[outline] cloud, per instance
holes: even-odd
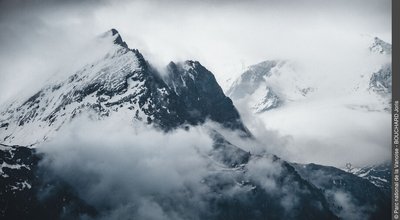
[[[185,219],[186,212],[188,216],[194,215],[202,210],[202,196],[209,194],[209,189],[201,183],[208,173],[209,160],[205,159],[212,146],[211,139],[199,128],[194,128],[189,131],[180,130],[170,134],[166,134],[149,128],[134,128],[123,123],[110,124],[110,120],[99,122],[92,122],[82,119],[82,122],[75,123],[52,141],[38,148],[40,152],[45,154],[41,167],[49,170],[54,177],[65,181],[75,189],[80,198],[97,209],[102,211],[100,217],[106,219],[127,219],[127,215],[142,219]],[[186,211],[179,210],[184,207]],[[167,201],[173,197],[173,201]]]
[[[368,214],[367,213],[372,210],[374,209],[371,207],[356,205],[356,203],[350,194],[347,193],[339,190],[337,191],[328,191],[327,194],[332,194],[333,201],[338,208],[337,212],[338,216],[339,216],[344,219],[350,219],[359,220],[368,218]]]
[[[288,161],[302,163],[314,163],[339,167],[343,167],[349,162],[357,166],[363,166],[382,163],[390,160],[390,114],[378,111],[374,112],[350,109],[347,105],[361,103],[360,100],[353,100],[354,97],[347,98],[339,97],[332,97],[325,99],[313,99],[302,102],[289,102],[275,110],[271,110],[262,114],[254,114],[248,107],[246,101],[240,100],[235,102],[235,106],[239,109],[244,123],[254,135],[256,140],[250,144],[240,139],[234,139],[235,135],[228,132],[223,134],[231,138],[233,143],[252,153],[268,152],[276,155]]]
[[[179,129],[168,134],[143,125],[127,123],[125,119],[111,118],[100,121],[93,121],[84,117],[80,117],[70,125],[61,129],[58,136],[36,148],[43,158],[39,166],[39,173],[45,173],[41,198],[46,198],[49,192],[54,192],[54,182],[63,182],[71,188],[81,200],[97,210],[98,214],[94,216],[81,215],[82,219],[197,219],[219,219],[229,213],[237,212],[237,205],[242,208],[243,215],[253,216],[274,214],[265,209],[259,200],[275,201],[269,205],[284,216],[295,216],[302,200],[308,197],[310,192],[305,189],[303,183],[284,166],[282,161],[269,154],[253,155],[246,165],[238,167],[230,167],[213,156],[213,143],[209,135],[210,126],[196,126],[187,130]],[[257,197],[252,193],[257,188]],[[64,215],[69,216],[67,209]]]

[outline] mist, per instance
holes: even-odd
[[[276,210],[285,210],[287,216],[300,205],[299,198],[310,192],[300,188],[291,181],[292,175],[285,174],[286,170],[280,161],[267,154],[254,157],[243,168],[226,166],[213,155],[213,142],[209,135],[211,125],[191,127],[185,130],[179,129],[169,133],[165,133],[149,126],[139,125],[133,126],[125,120],[116,118],[109,118],[99,121],[83,116],[63,129],[52,140],[37,146],[37,150],[43,158],[39,165],[39,173],[45,173],[45,181],[38,197],[46,197],[46,193],[52,188],[52,180],[62,181],[72,188],[73,192],[88,205],[95,208],[99,213],[95,216],[81,215],[81,219],[205,219],[218,219],[219,214],[224,211],[224,202],[236,201],[245,206],[249,204],[258,205],[254,208],[254,212],[257,216],[259,202],[250,200],[251,190],[258,186],[262,191],[258,193],[270,195],[277,204]],[[256,185],[243,184],[250,182]]]

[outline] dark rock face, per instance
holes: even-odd
[[[165,80],[170,89],[175,92],[185,107],[187,114],[186,120],[193,124],[203,123],[206,119],[210,119],[223,125],[233,130],[240,130],[248,135],[250,134],[241,121],[240,116],[233,104],[230,98],[225,95],[216,80],[213,74],[204,67],[198,61],[184,61],[186,62],[176,64],[172,62],[168,65],[168,76],[166,76]]]
[[[213,219],[309,219],[339,219],[329,209],[328,203],[325,199],[321,191],[300,177],[292,166],[276,157],[271,155],[265,155],[261,156],[251,156],[247,164],[243,164],[238,170],[240,173],[234,173],[229,175],[236,176],[234,182],[226,181],[222,175],[212,175],[207,179],[204,182],[217,190],[215,191],[221,196],[217,198],[211,207],[213,211],[218,215]],[[275,192],[270,192],[265,189],[264,183],[257,178],[253,178],[248,175],[251,171],[253,164],[266,159],[279,167],[280,171],[275,177],[277,188]],[[242,188],[247,190],[228,196],[225,192],[233,189],[238,184]],[[265,177],[261,176],[261,180]]]
[[[9,146],[0,144],[0,160],[1,164],[0,187],[0,218],[7,220],[19,219],[23,220],[34,219],[78,219],[81,215],[96,216],[96,210],[86,204],[75,195],[71,188],[59,181],[50,181],[46,180],[46,174],[39,170],[38,165],[42,155],[38,155],[34,149],[21,146]]]
[[[114,41],[114,43],[126,48],[128,48],[128,46],[125,41],[123,41],[119,33],[116,29],[112,29],[110,30],[112,35],[115,36],[117,36]]]
[[[391,206],[389,194],[384,193],[384,191],[367,180],[334,167],[323,166],[314,164],[309,164],[305,165],[299,164],[293,164],[296,170],[303,178],[311,183],[324,192],[325,196],[329,202],[330,209],[337,215],[342,218],[347,219],[390,219],[390,212]]]
[[[391,189],[391,181],[392,175],[391,164],[389,163],[385,163],[377,165],[369,166],[368,166],[360,168],[352,168],[350,164],[350,166],[346,171],[362,178],[367,180],[372,183],[386,193],[387,196],[390,197]]]

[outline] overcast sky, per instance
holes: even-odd
[[[264,60],[277,58],[290,59],[309,57],[321,57],[321,53],[340,56],[341,51],[354,45],[364,36],[378,36],[387,41],[391,41],[391,0],[346,0],[324,1],[313,0],[303,1],[286,0],[252,1],[214,1],[210,0],[196,1],[177,0],[173,1],[97,1],[93,0],[81,1],[53,1],[49,0],[13,1],[0,1],[0,104],[16,94],[31,93],[38,89],[43,82],[63,65],[68,65],[68,58],[72,56],[75,47],[111,28],[116,28],[131,48],[138,48],[154,65],[163,66],[171,60],[176,61],[190,59],[198,60],[215,74],[218,80],[223,86],[227,85],[226,80],[238,74],[244,67]]]

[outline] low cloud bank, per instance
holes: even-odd
[[[213,142],[209,134],[211,125],[191,127],[187,130],[179,129],[173,132],[165,133],[143,125],[127,123],[114,118],[110,118],[100,121],[81,118],[70,125],[66,126],[50,141],[38,147],[38,151],[44,156],[39,169],[46,173],[47,184],[41,192],[49,192],[46,188],[51,188],[52,180],[65,182],[80,199],[98,212],[96,216],[82,215],[82,219],[217,219],[245,216],[251,218],[270,217],[278,214],[290,218],[298,216],[304,206],[320,215],[327,212],[316,208],[321,206],[319,198],[310,201],[313,195],[304,183],[277,158],[271,155],[253,155],[245,165],[237,166],[226,165],[211,154],[220,151],[213,151]],[[249,146],[255,144],[251,141],[242,140],[241,144]],[[263,203],[269,204],[266,208]]]
[[[189,131],[180,130],[170,134],[166,134],[150,129],[126,126],[105,121],[99,122],[81,121],[66,129],[52,141],[37,149],[45,155],[44,159],[40,166],[44,169],[49,169],[54,177],[62,179],[74,189],[80,198],[98,210],[101,210],[99,219],[193,219],[201,210],[206,208],[202,202],[209,192],[208,188],[201,183],[208,173],[209,161],[205,158],[212,145],[211,140],[200,128],[194,128]],[[172,196],[174,200],[170,200]]]

